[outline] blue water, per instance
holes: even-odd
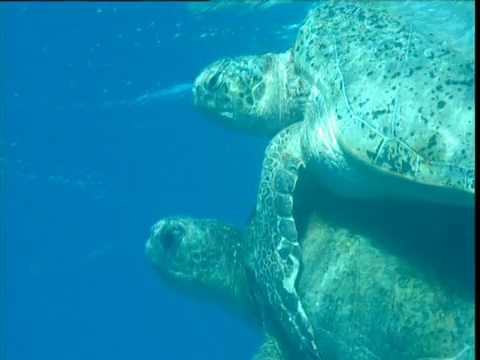
[[[241,226],[245,224],[255,201],[265,140],[239,135],[214,125],[192,108],[190,85],[203,67],[222,56],[241,54],[285,51],[292,44],[296,27],[311,4],[285,8],[280,6],[254,12],[228,8],[197,15],[185,3],[1,3],[1,38],[2,278],[1,358],[6,360],[27,359],[248,359],[255,353],[261,341],[260,335],[222,309],[187,298],[165,287],[144,258],[144,245],[151,225],[163,216],[174,214],[221,218]]]

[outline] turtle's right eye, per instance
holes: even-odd
[[[217,71],[217,73],[211,77],[205,85],[206,90],[207,90],[211,91],[216,89],[219,85],[220,75]]]
[[[182,239],[185,234],[185,230],[183,226],[179,224],[173,224],[163,229],[162,234],[162,238],[161,242],[164,249],[167,251],[174,247],[178,246]]]

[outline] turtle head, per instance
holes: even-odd
[[[243,233],[234,227],[221,221],[210,219],[197,219],[186,217],[168,217],[159,221],[152,227],[150,236],[146,243],[145,249],[147,258],[158,274],[167,284],[189,296],[219,301],[235,307],[245,307],[249,302],[247,285],[242,264],[240,260],[240,248]]]
[[[290,53],[283,54],[268,54],[261,56],[243,56],[232,58],[224,58],[206,67],[196,79],[193,88],[195,105],[209,117],[222,125],[234,130],[253,135],[273,136],[280,130],[294,122],[301,120],[301,116],[296,118],[291,116],[292,104],[288,90],[289,80],[286,74],[290,63],[289,61]]]

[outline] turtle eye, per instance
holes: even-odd
[[[218,72],[214,75],[213,75],[205,85],[206,90],[211,90],[209,91],[215,90],[219,85],[220,75]]]
[[[176,246],[180,243],[182,239],[185,234],[185,229],[182,225],[178,224],[172,224],[164,229],[162,233],[162,238],[161,242],[164,249],[165,250],[167,251]]]

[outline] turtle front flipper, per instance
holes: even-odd
[[[290,126],[279,133],[272,139],[266,151],[262,172],[255,216],[246,234],[244,259],[247,271],[251,271],[254,278],[253,286],[257,301],[263,317],[268,326],[275,329],[291,343],[295,351],[301,353],[303,358],[319,359],[313,328],[305,312],[296,290],[296,284],[301,266],[301,254],[295,221],[293,217],[293,198],[298,176],[299,169],[305,165],[300,144],[301,121]]]

